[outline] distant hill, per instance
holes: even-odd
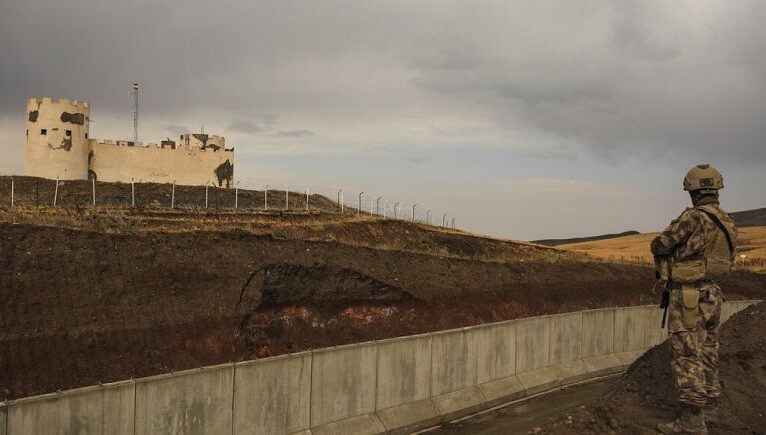
[[[626,231],[621,233],[600,235],[596,236],[561,239],[547,239],[531,241],[533,243],[550,246],[556,246],[560,245],[589,242],[617,238],[627,236],[637,235],[641,233],[635,231]],[[738,227],[757,227],[766,226],[766,208],[755,209],[730,213]]]
[[[766,226],[766,208],[757,209],[737,212],[731,213],[732,216],[736,223],[740,227],[751,227]]]
[[[637,235],[641,233],[635,231],[626,231],[621,233],[600,235],[596,236],[562,239],[548,239],[532,241],[533,243],[550,246],[588,242],[611,239],[627,236]]]

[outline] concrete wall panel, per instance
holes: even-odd
[[[614,322],[614,352],[617,353],[640,350],[644,348],[644,339],[646,319],[646,314],[642,307],[630,308],[615,308],[614,313],[615,317]]]
[[[516,326],[517,330],[516,371],[518,373],[529,371],[548,366],[550,362],[550,316],[540,316],[531,318],[521,319],[518,321]]]
[[[310,429],[311,352],[241,363],[235,365],[234,376],[234,434],[288,434]]]
[[[496,325],[485,325],[465,330],[467,341],[476,343],[476,383],[480,384],[507,377],[515,374],[516,328],[516,322],[504,322]]]
[[[721,315],[720,321],[722,323],[726,321],[731,317],[732,313],[732,303],[730,302],[726,302],[722,304]]]
[[[136,433],[145,434],[193,434],[212,433],[219,434],[230,433],[232,428],[232,395],[234,372],[233,365],[211,367],[196,371],[145,378],[136,382]]]
[[[667,328],[661,328],[662,315],[663,311],[656,305],[654,306],[646,306],[635,308],[643,313],[644,321],[644,348],[650,348],[663,342],[667,337]]]
[[[376,368],[377,347],[373,342],[364,344],[355,345],[317,351],[313,352],[311,394],[311,426],[318,426],[352,417],[374,412],[375,408]]]
[[[93,434],[126,435],[134,433],[133,421],[135,397],[135,385],[131,382],[123,382],[102,387],[88,387],[60,394],[50,394],[29,399],[24,399],[14,402],[9,411],[8,424],[9,434],[20,435],[47,434],[59,434],[63,435],[76,434],[88,435]]]
[[[741,311],[750,306],[753,305],[759,301],[748,300],[746,301],[734,301],[730,302],[731,308],[731,313],[732,315],[737,313],[737,312]]]
[[[476,384],[476,363],[475,346],[475,341],[466,339],[465,331],[459,330],[435,333],[432,337],[432,378],[431,383],[432,387],[431,396],[437,396],[464,388]],[[474,348],[473,353],[470,347]]]
[[[582,357],[587,358],[595,356],[604,355],[612,353],[614,349],[614,309],[600,309],[598,310],[590,310],[582,312],[583,320],[583,326]]]
[[[7,435],[7,406],[4,404],[0,404],[0,435]]]
[[[378,352],[377,373],[377,400],[376,410],[384,409],[429,398],[431,386],[431,337],[427,335],[388,340],[377,343]]]
[[[582,316],[580,312],[550,316],[550,365],[554,365],[576,361],[581,359],[582,325]]]

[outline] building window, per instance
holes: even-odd
[[[28,136],[28,129],[27,129],[25,135],[26,133],[27,138]]]
[[[40,134],[44,136],[47,135],[47,129],[41,129],[41,133]]]
[[[71,137],[72,133],[72,131],[71,130],[67,130],[66,129],[65,134],[67,137]]]
[[[88,138],[88,134],[86,131],[85,136],[86,140]]]

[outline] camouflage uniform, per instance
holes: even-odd
[[[684,325],[682,317],[681,289],[673,289],[670,293],[670,304],[668,308],[668,332],[672,355],[671,368],[675,376],[680,403],[701,408],[720,396],[721,390],[718,378],[718,329],[720,322],[723,295],[720,286],[711,280],[698,284],[699,297],[698,322],[694,327],[689,328]],[[674,262],[704,258],[705,248],[719,230],[714,222],[702,212],[692,208],[686,210],[651,242],[651,252],[657,256],[672,256]],[[720,209],[717,202],[711,202],[714,206]]]

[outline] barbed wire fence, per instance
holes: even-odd
[[[65,207],[105,209],[110,208],[153,210],[211,210],[241,212],[333,213],[347,215],[372,216],[384,219],[393,219],[456,229],[456,216],[425,207],[420,201],[403,202],[387,196],[382,192],[373,193],[319,185],[300,186],[264,184],[260,189],[256,187],[241,188],[240,180],[235,180],[229,188],[216,186],[213,179],[201,186],[180,185],[175,180],[169,183],[146,182],[135,178],[126,183],[116,182],[101,182],[94,179],[86,180],[56,180],[22,176],[0,177],[0,207]]]

